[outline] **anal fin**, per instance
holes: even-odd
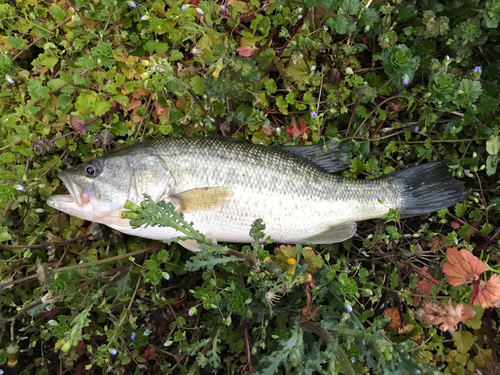
[[[305,239],[300,242],[310,244],[326,244],[333,243],[342,242],[350,238],[355,234],[357,227],[356,222],[346,222],[338,225],[333,226],[322,232]]]

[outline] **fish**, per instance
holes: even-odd
[[[155,240],[169,240],[184,235],[170,227],[131,227],[128,220],[120,215],[127,201],[140,205],[146,193],[156,202],[163,201],[172,203],[178,212],[182,212],[186,220],[194,224],[194,228],[216,243],[248,243],[253,241],[249,233],[253,222],[260,218],[265,225],[265,235],[282,244],[327,244],[345,241],[356,233],[356,222],[371,219],[381,219],[392,209],[398,209],[401,218],[419,216],[452,206],[464,200],[468,192],[462,182],[450,177],[446,162],[431,162],[399,170],[375,179],[352,179],[333,174],[351,165],[344,148],[335,141],[328,141],[316,145],[272,147],[216,138],[169,138],[138,143],[90,160],[59,173],[58,176],[70,194],[51,195],[46,202],[51,207],[81,219],[103,224],[123,233]],[[200,247],[193,239],[178,242],[191,251],[199,251]]]

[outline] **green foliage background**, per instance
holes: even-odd
[[[3,285],[0,303],[0,365],[21,373],[52,374],[62,365],[76,373],[114,371],[118,373],[241,373],[255,369],[261,374],[358,373],[471,373],[477,369],[493,374],[498,370],[494,342],[486,340],[487,319],[460,329],[475,335],[470,345],[459,345],[447,334],[417,323],[412,302],[418,269],[425,264],[439,272],[444,248],[457,245],[477,252],[496,270],[499,257],[498,226],[500,211],[499,172],[500,1],[404,1],[356,0],[258,1],[153,1],[79,0],[51,2],[21,0],[0,2],[0,274]],[[144,239],[123,236],[51,209],[44,203],[50,194],[65,191],[55,175],[59,170],[140,140],[170,136],[199,136],[223,134],[267,145],[308,144],[336,137],[350,147],[353,164],[342,174],[354,178],[374,178],[411,164],[447,159],[452,173],[470,188],[466,202],[434,215],[400,222],[395,214],[386,221],[361,223],[358,237],[341,244],[315,247],[323,262],[309,285],[304,262],[313,253],[287,249],[300,260],[295,268],[280,262],[263,265],[274,246],[219,248],[209,247],[195,258],[175,243],[154,245]],[[443,279],[431,297],[449,296],[457,302],[469,303],[470,289],[449,286]],[[396,305],[407,323],[404,331],[388,327],[383,310]],[[307,298],[304,282],[311,290],[313,310],[322,307],[310,322],[299,323]],[[432,252],[426,244],[441,237],[443,246]],[[253,236],[258,238],[263,227],[255,226]],[[456,231],[449,224],[453,219],[461,225]],[[248,366],[247,344],[254,361]],[[487,315],[498,320],[497,311]]]

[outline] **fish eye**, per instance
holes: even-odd
[[[88,176],[93,177],[97,176],[99,169],[97,165],[92,163],[90,164],[88,164],[85,168],[85,172]]]

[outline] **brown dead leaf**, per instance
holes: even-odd
[[[438,235],[434,235],[436,236],[433,236],[427,245],[427,247],[431,248],[431,250],[436,251],[441,250],[447,247],[446,243],[446,239],[444,236]]]
[[[168,112],[169,112],[168,108],[165,107],[161,105],[156,101],[154,103],[156,115],[158,120],[159,120],[163,117],[168,117]]]
[[[143,358],[144,358],[147,360],[152,360],[156,358],[156,351],[155,347],[150,347],[146,348],[143,354]]]
[[[248,57],[252,56],[253,52],[258,49],[257,47],[253,46],[242,46],[236,49],[236,50],[240,55],[244,57]]]
[[[395,308],[389,308],[384,311],[384,316],[391,318],[391,322],[389,324],[391,327],[396,328],[400,327],[401,325],[401,320],[400,315],[397,309]]]
[[[496,300],[500,298],[500,275],[494,274],[488,281],[479,280],[479,286],[476,298],[475,297],[474,304],[479,305],[484,308],[493,307],[497,301]]]
[[[132,100],[128,107],[127,108],[128,111],[131,111],[139,107],[142,103],[142,101],[140,100]]]
[[[426,295],[430,295],[432,286],[438,284],[439,281],[432,277],[428,272],[428,267],[426,266],[422,268],[417,276],[418,281],[415,287],[416,293],[422,292]],[[421,302],[423,298],[415,296],[411,299],[413,299],[413,306],[418,306]]]
[[[443,331],[456,331],[459,322],[467,321],[473,319],[474,313],[472,308],[461,303],[457,304],[455,307],[449,303],[448,304],[443,302],[439,304],[433,302],[427,301],[423,303],[422,308],[418,310],[417,317],[424,323],[430,325],[439,325],[439,328]]]
[[[75,130],[81,135],[85,135],[86,134],[85,125],[84,127],[85,122],[83,119],[75,115],[70,115],[70,126]]]
[[[479,275],[483,273],[487,268],[484,262],[481,261],[466,249],[461,249],[460,251],[456,248],[449,248],[446,253],[447,262],[444,263],[443,270],[449,282],[449,284],[453,286],[466,285],[473,282],[479,278]]]

